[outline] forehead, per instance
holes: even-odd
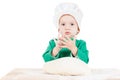
[[[61,16],[59,20],[59,22],[64,21],[69,21],[76,22],[75,18],[71,15],[67,14],[65,14]]]

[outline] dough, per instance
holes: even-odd
[[[65,58],[60,58],[52,61],[46,62],[43,67],[43,70],[47,73],[53,74],[68,75],[85,75],[90,74],[91,70],[86,63],[81,60],[77,58],[69,57],[63,57]]]

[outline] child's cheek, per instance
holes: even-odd
[[[74,35],[78,34],[77,33],[77,30],[73,30],[72,33]]]

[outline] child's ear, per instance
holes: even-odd
[[[78,30],[76,34],[76,36],[79,32],[80,34],[80,29],[78,27]]]
[[[77,31],[76,35],[79,34],[80,31]]]

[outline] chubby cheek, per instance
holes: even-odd
[[[61,28],[58,29],[59,34],[64,35],[65,35],[64,32],[65,34],[65,30]]]
[[[77,29],[73,29],[72,31],[72,35],[76,35],[78,31]]]

